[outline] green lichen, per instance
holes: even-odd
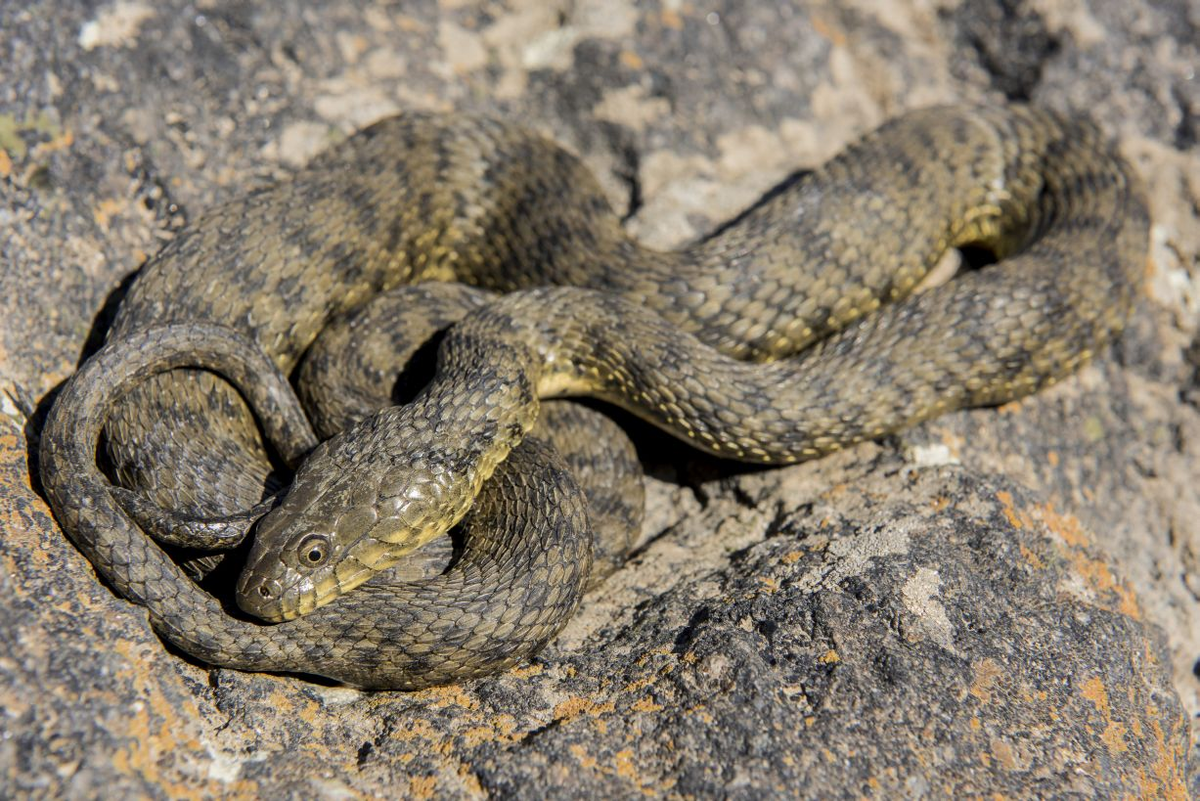
[[[23,158],[27,150],[26,144],[20,134],[21,127],[14,116],[9,114],[0,114],[0,149],[2,149],[17,159]]]
[[[0,114],[0,147],[15,159],[23,159],[28,151],[28,144],[23,134],[31,133],[40,135],[39,137],[50,141],[60,136],[62,132],[61,126],[48,111],[42,110],[35,113],[27,113],[23,121],[19,121],[14,114]]]

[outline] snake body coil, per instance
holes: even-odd
[[[539,418],[539,397],[588,393],[618,403],[715,454],[772,464],[806,458],[963,406],[994,403],[1029,393],[1075,369],[1119,333],[1138,289],[1147,243],[1147,213],[1127,170],[1091,126],[1030,108],[931,108],[894,120],[695,247],[673,252],[648,251],[626,237],[586,170],[561,149],[498,120],[410,115],[378,123],[321,157],[291,180],[217,209],[170,244],[143,272],[122,305],[106,351],[113,365],[133,363],[119,347],[154,326],[210,321],[232,324],[289,375],[330,321],[407,282],[453,279],[503,291],[535,286],[472,312],[451,330],[440,350],[438,379],[410,405],[376,412],[319,447],[304,463],[281,506],[263,520],[240,589],[242,606],[268,619],[302,618],[272,628],[236,621],[211,608],[186,617],[198,591],[101,491],[74,479],[106,420],[107,449],[119,480],[163,507],[211,515],[235,512],[263,500],[275,481],[253,417],[236,391],[210,371],[161,369],[164,364],[233,369],[172,356],[129,387],[110,413],[87,389],[65,392],[48,421],[44,441],[44,485],[63,526],[120,592],[148,606],[159,632],[210,662],[257,669],[300,670],[374,686],[415,686],[486,671],[470,651],[490,627],[512,634],[501,603],[461,613],[459,595],[412,613],[434,631],[470,623],[452,651],[407,662],[391,644],[366,672],[346,656],[362,653],[367,611],[384,592],[354,587],[469,515],[496,520],[518,506],[543,532],[574,530],[570,502],[561,518],[523,505],[542,487],[544,501],[572,495],[553,479],[528,487],[514,473],[513,456],[558,476],[552,457],[521,440]],[[509,587],[507,597],[524,594],[521,618],[554,620],[525,643],[533,649],[578,601],[579,573],[562,565],[533,572],[551,585]],[[946,249],[980,244],[1000,262],[918,295],[909,295]],[[467,511],[489,477],[502,488],[484,511]],[[72,381],[105,385],[103,368]],[[69,424],[95,434],[89,445],[65,430]],[[479,555],[512,554],[489,540]]]

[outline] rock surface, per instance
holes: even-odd
[[[0,411],[0,795],[297,796],[835,795],[1200,796],[1200,773],[1187,725],[1200,711],[1200,500],[1193,481],[1200,458],[1200,304],[1199,11],[1185,0],[929,0],[765,3],[602,0],[400,3],[106,2],[41,2],[0,4]],[[385,114],[413,108],[491,109],[525,120],[582,153],[642,239],[665,246],[696,237],[737,213],[793,170],[821,162],[857,133],[905,109],[940,101],[1023,99],[1096,116],[1146,178],[1155,223],[1146,294],[1123,341],[1077,377],[1022,403],[952,415],[902,436],[787,470],[745,471],[703,460],[638,428],[643,454],[654,456],[645,544],[630,564],[588,597],[587,607],[536,661],[500,677],[421,693],[365,693],[296,679],[208,669],[162,647],[138,609],[112,596],[58,530],[35,488],[39,412],[108,319],[106,301],[134,269],[197,210],[274,178],[342,135]]]

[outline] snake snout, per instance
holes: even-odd
[[[283,588],[280,582],[270,577],[246,572],[242,575],[237,588],[237,598],[239,606],[242,610],[261,619],[269,621],[277,621],[282,619],[281,603],[283,595]]]

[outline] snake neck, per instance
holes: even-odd
[[[540,410],[539,397],[547,394],[544,388],[539,392],[538,379],[542,372],[542,356],[519,342],[469,341],[468,334],[454,337],[454,344],[440,351],[437,377],[409,406],[401,407],[407,431],[397,430],[390,447],[406,453],[417,442],[421,448],[432,438],[445,465],[469,491],[465,507],[456,511],[456,522],[465,513],[480,486],[491,477],[496,468],[533,428]]]

